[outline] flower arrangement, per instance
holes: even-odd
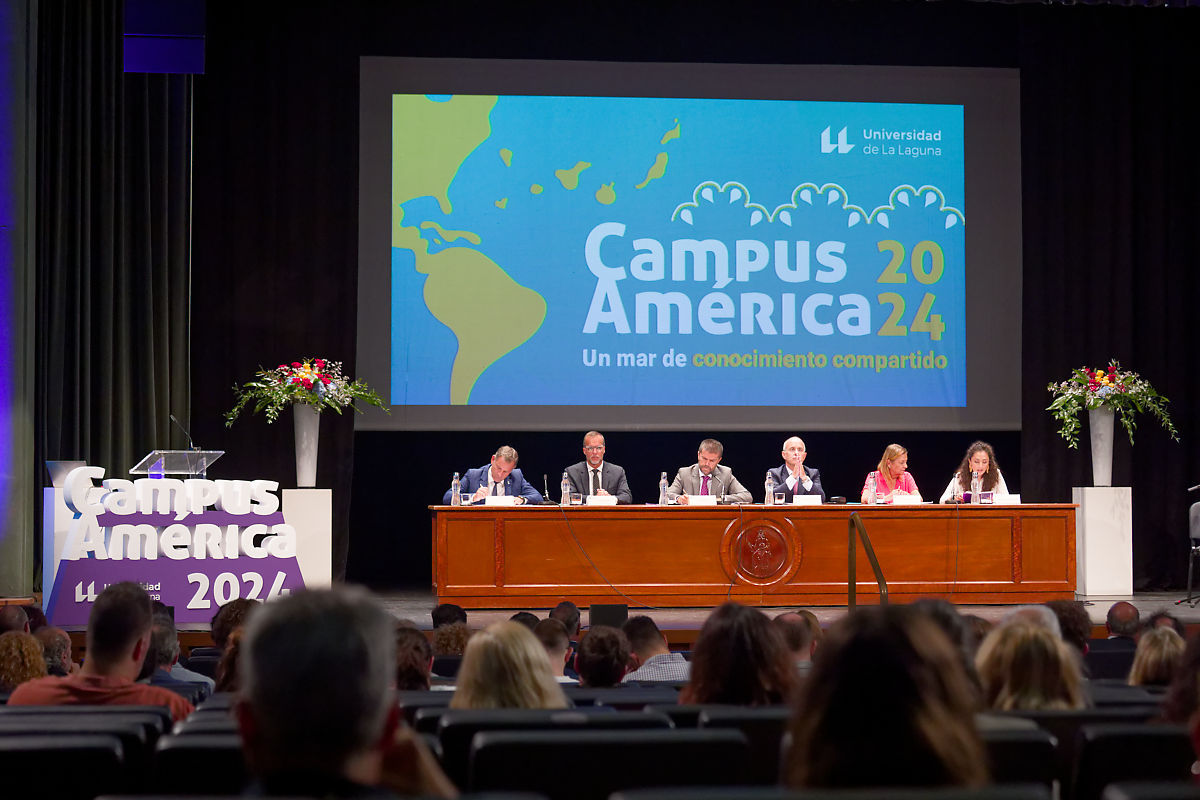
[[[1140,412],[1148,412],[1158,419],[1171,438],[1178,441],[1179,436],[1167,410],[1168,398],[1158,393],[1150,383],[1134,372],[1122,369],[1118,361],[1111,360],[1107,368],[1093,370],[1086,367],[1075,369],[1066,381],[1050,383],[1047,388],[1054,398],[1048,409],[1060,424],[1059,435],[1066,439],[1070,448],[1077,448],[1080,428],[1079,412],[1085,409],[1110,408],[1116,413],[1127,433],[1131,446],[1136,425],[1135,415]]]
[[[280,365],[275,369],[257,371],[256,379],[234,388],[237,400],[233,408],[225,414],[226,426],[230,427],[245,407],[253,402],[253,413],[265,411],[269,423],[274,423],[284,408],[297,404],[307,404],[318,410],[331,409],[340,414],[345,407],[355,407],[355,401],[361,401],[388,411],[382,399],[362,381],[352,381],[342,374],[342,363],[313,358]]]

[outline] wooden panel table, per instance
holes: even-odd
[[[964,603],[1016,603],[1075,598],[1075,504],[1030,504],[1015,506],[861,506],[857,505],[676,507],[432,506],[433,580],[438,600],[473,608],[548,607],[567,597],[578,603],[627,602],[661,607],[716,606],[728,597],[753,605],[846,605],[848,581],[848,521],[853,511],[861,516],[879,560],[892,600],[903,602],[922,596],[938,596]],[[877,602],[877,586],[861,544],[856,561],[858,602]]]

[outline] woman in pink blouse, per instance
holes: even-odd
[[[890,444],[885,450],[876,470],[867,476],[862,493],[861,502],[869,503],[868,488],[873,475],[875,479],[877,496],[883,498],[885,503],[892,503],[896,495],[913,495],[920,501],[921,497],[915,481],[907,471],[908,459],[907,449],[898,444]]]

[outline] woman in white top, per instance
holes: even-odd
[[[982,441],[976,441],[968,447],[965,457],[940,498],[938,503],[962,503],[964,492],[970,491],[973,474],[980,474],[982,481],[982,491],[990,491],[1000,495],[1008,495],[1009,491],[999,468],[991,445]]]

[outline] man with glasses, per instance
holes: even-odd
[[[605,461],[605,440],[603,435],[596,431],[590,431],[584,435],[583,452],[585,460],[567,468],[566,473],[574,491],[586,496],[616,496],[618,504],[632,504],[632,497],[628,485],[625,471],[622,467]]]

